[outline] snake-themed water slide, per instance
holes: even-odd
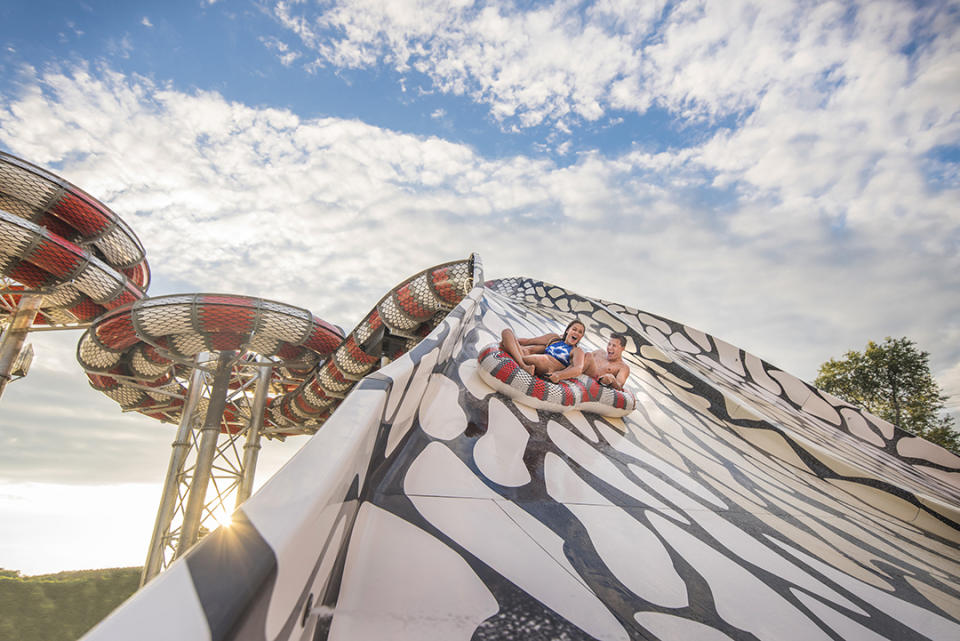
[[[727,342],[664,318],[525,278],[484,282],[476,264],[473,288],[430,334],[390,364],[362,379],[297,455],[235,513],[232,526],[214,531],[90,633],[88,639],[642,639],[727,640],[960,639],[960,459],[818,390]],[[584,344],[596,348],[614,331],[628,335],[629,390],[637,396],[637,410],[622,418],[533,409],[494,391],[477,376],[478,352],[508,326],[527,336],[557,330],[576,317],[588,326]]]
[[[213,354],[214,368],[267,371],[263,386],[253,377],[224,378],[223,408],[211,431],[233,436],[259,420],[268,436],[303,435],[310,440],[278,473],[236,510],[230,525],[210,532],[87,635],[88,639],[342,640],[373,639],[685,639],[695,640],[960,639],[960,458],[857,409],[720,339],[669,319],[525,278],[485,281],[479,260],[456,261],[421,271],[391,290],[348,334],[295,306],[237,295],[203,294],[145,297],[150,275],[138,240],[112,212],[77,187],[6,154],[0,160],[0,262],[6,314],[21,313],[26,295],[38,298],[29,316],[38,324],[86,327],[77,355],[93,386],[127,410],[186,425],[189,406],[206,416],[211,396],[191,395],[200,357]],[[575,409],[554,412],[494,391],[478,373],[482,354],[507,326],[523,336],[559,330],[576,317],[586,325],[585,347],[600,348],[613,331],[627,335],[628,391],[636,408],[618,419]]]

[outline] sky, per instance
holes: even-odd
[[[722,338],[810,382],[822,362],[887,336],[911,338],[930,355],[931,368],[960,416],[960,3],[915,1],[568,1],[286,0],[133,2],[12,0],[0,4],[0,148],[49,169],[103,201],[129,224],[144,244],[154,277],[149,294],[224,292],[278,299],[350,330],[394,284],[429,266],[479,253],[488,277],[528,276],[671,318]],[[75,357],[76,332],[34,334],[36,356],[30,376],[9,385],[0,404],[0,567],[34,573],[143,564],[175,427],[121,411],[113,401],[89,388]],[[265,445],[261,483],[303,442]]]

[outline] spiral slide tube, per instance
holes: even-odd
[[[87,322],[104,312],[143,297],[149,285],[150,273],[142,245],[127,225],[107,207],[71,183],[16,157],[0,152],[0,275],[5,282],[0,298],[0,314],[13,312],[22,293],[42,293],[44,298],[35,323],[60,325]]]
[[[273,428],[265,433],[297,434],[314,432],[358,381],[386,360],[399,357],[429,332],[472,286],[472,260],[450,262],[424,271],[404,281],[390,291],[345,339],[335,326],[313,317],[308,311],[274,302],[229,295],[204,294],[152,297],[103,314],[78,342],[78,359],[88,375],[92,386],[117,401],[125,411],[136,411],[163,421],[179,422],[192,360],[201,352],[239,350],[282,359],[274,392],[269,397],[266,417]],[[244,410],[227,404],[225,427],[244,417]],[[316,369],[304,380],[301,374]]]
[[[272,388],[279,389],[297,382],[316,365],[317,361],[330,355],[343,339],[341,330],[303,309],[268,300],[233,295],[194,294],[153,297],[141,300],[101,316],[79,341],[77,355],[93,387],[117,401],[125,411],[135,411],[167,422],[179,422],[192,367],[198,354],[205,352],[244,351],[274,360]],[[225,411],[224,431],[242,429],[249,418],[241,408],[229,402]]]
[[[474,263],[478,260],[475,256],[468,260],[446,263],[421,272],[398,285],[385,296],[313,375],[290,394],[273,399],[269,408],[271,422],[279,426],[318,425],[325,420],[357,382],[379,366],[383,357],[391,361],[408,351],[437,326],[442,319],[463,297],[473,285]]]

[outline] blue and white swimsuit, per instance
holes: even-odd
[[[556,340],[546,346],[544,353],[554,358],[566,367],[570,366],[573,347],[562,340]]]

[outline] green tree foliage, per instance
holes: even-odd
[[[0,570],[0,641],[74,641],[84,634],[133,593],[139,585],[140,568],[120,568],[114,569],[65,572],[49,575],[22,577],[18,571]]]
[[[839,360],[832,359],[821,365],[814,385],[862,408],[904,430],[915,434],[955,452],[960,452],[960,436],[952,428],[954,418],[942,414],[946,398],[929,370],[929,353],[918,349],[913,341],[905,337],[898,339],[887,338],[880,344],[870,341],[863,352],[849,351]]]

